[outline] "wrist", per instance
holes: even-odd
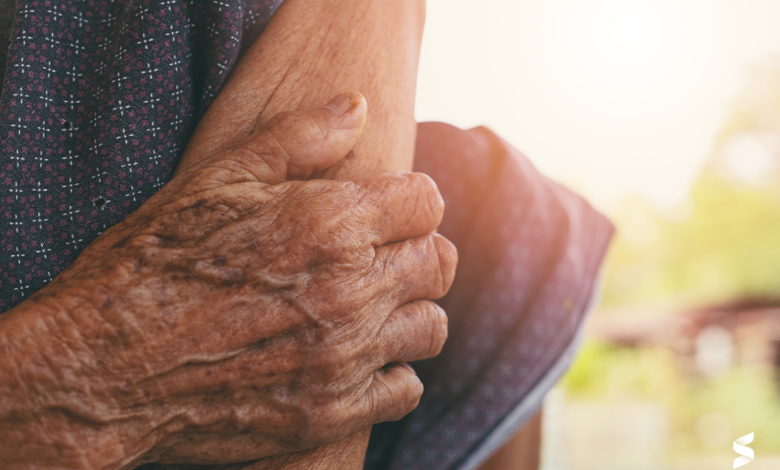
[[[143,420],[134,413],[122,412],[116,401],[109,398],[108,379],[100,370],[102,360],[90,346],[97,338],[88,338],[80,324],[99,318],[99,312],[82,296],[84,287],[72,290],[53,285],[0,317],[0,437],[0,460],[9,468],[121,468],[134,448],[128,435],[140,433]]]

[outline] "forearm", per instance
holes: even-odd
[[[62,318],[54,308],[45,301],[37,304],[28,300],[0,317],[0,384],[0,459],[12,468],[23,468],[27,466],[37,466],[53,468],[58,453],[64,467],[77,467],[76,462],[81,460],[75,449],[69,447],[63,440],[67,440],[68,431],[62,432],[64,427],[68,427],[67,420],[44,416],[46,409],[66,409],[63,396],[69,385],[54,378],[57,359],[68,354],[65,344],[69,340],[64,333],[60,342],[51,341],[51,330],[68,331],[68,327],[62,324]]]
[[[361,432],[374,423],[399,419],[415,407],[423,390],[413,372],[398,364],[436,356],[446,337],[446,316],[431,300],[443,296],[454,278],[455,249],[433,231],[439,224],[444,206],[431,180],[418,174],[391,175],[356,181],[291,181],[274,186],[260,182],[269,162],[281,154],[299,162],[327,148],[330,153],[316,169],[324,170],[349,152],[365,122],[365,101],[348,113],[328,108],[284,115],[234,149],[180,175],[130,217],[95,240],[69,270],[0,319],[0,392],[4,392],[0,410],[0,460],[9,468],[117,468],[148,461],[215,463],[238,462],[283,455],[281,465],[335,467],[329,464],[356,455],[352,461],[360,465],[365,440],[340,451],[325,446]],[[328,239],[327,255],[322,252],[322,239]],[[263,154],[270,147],[280,154]]]
[[[385,171],[411,170],[416,130],[414,106],[417,69],[425,12],[425,3],[421,0],[386,1],[382,0],[286,0],[260,38],[246,54],[200,124],[188,147],[180,167],[187,166],[227,146],[238,137],[247,134],[256,122],[267,122],[270,117],[281,111],[311,109],[325,103],[335,94],[350,91],[359,91],[366,96],[369,108],[367,125],[352,157],[327,173],[326,177],[352,177]]]
[[[202,122],[178,170],[235,145],[236,138],[245,137],[257,122],[265,123],[278,111],[316,108],[340,92],[358,90],[367,96],[370,111],[364,132],[351,158],[327,173],[327,177],[351,177],[390,170],[410,170],[416,130],[413,115],[417,60],[425,7],[421,1],[398,2],[351,0],[334,5],[324,1],[287,0],[261,38],[248,53]],[[10,437],[3,445],[9,453],[18,442],[19,455],[40,457],[63,464],[64,448],[45,435],[62,430],[63,426],[53,421],[50,426],[32,419],[24,430],[19,424],[20,413],[54,410],[52,417],[62,416],[62,422],[74,422],[73,412],[58,399],[28,404],[21,397],[18,402],[4,401],[2,409],[7,413],[2,418]],[[132,436],[116,434],[103,425],[93,435],[64,432],[59,435],[72,444],[74,467],[101,467],[150,446],[140,441],[156,432],[145,426]],[[361,468],[368,434],[365,430],[340,443],[273,461],[262,461],[273,468]],[[5,387],[27,397],[33,396],[25,384],[37,384],[48,393],[63,388],[63,379],[54,376],[80,362],[60,354],[62,365],[36,371],[41,377],[18,380],[33,370],[22,371],[12,363],[10,352],[4,361],[10,378]],[[35,323],[36,332],[29,332],[29,349],[14,349],[12,354],[24,356],[25,367],[51,366],[64,337],[53,329],[51,342],[41,343],[43,323]],[[75,373],[71,385],[92,386]],[[146,325],[133,332],[143,336],[156,330]],[[89,458],[106,457],[102,465],[93,464],[94,460],[77,460],[83,456]],[[57,330],[68,324],[70,314],[64,313],[63,322],[55,324]],[[190,315],[187,321],[178,322],[179,326],[194,324]],[[75,422],[82,424],[90,420],[76,416]],[[94,336],[104,339],[106,331],[98,331]],[[16,331],[13,338],[17,345],[20,337]],[[9,312],[5,320],[11,322],[13,313]],[[177,322],[167,322],[168,327],[175,328]],[[51,385],[44,385],[50,372]],[[39,437],[41,453],[30,445],[38,446]],[[90,452],[92,445],[101,452]],[[108,273],[100,279],[114,278]],[[181,298],[196,298],[193,293]],[[144,309],[151,315],[156,309]],[[171,354],[182,348],[170,348]],[[95,301],[96,310],[103,305]],[[10,342],[1,348],[11,348]],[[101,254],[109,261],[114,258]],[[53,319],[47,314],[40,318]],[[182,337],[192,336],[179,332]]]
[[[286,0],[262,35],[242,60],[198,127],[179,166],[180,171],[214,152],[228,147],[237,139],[249,133],[256,123],[264,123],[280,111],[312,109],[328,101],[332,95],[349,91],[359,91],[367,98],[369,112],[365,129],[351,156],[321,175],[326,178],[349,178],[389,171],[410,171],[412,167],[416,134],[414,108],[418,61],[425,18],[425,2],[421,0],[384,1],[380,0]],[[256,463],[257,469],[336,468],[361,470],[369,435],[368,429],[342,442],[305,453]]]
[[[35,296],[0,317],[0,400],[0,459],[7,468],[73,469],[78,468],[102,468],[113,465],[119,466],[132,459],[132,453],[146,451],[153,443],[136,440],[130,434],[154,436],[156,430],[143,426],[142,416],[118,415],[105,395],[99,395],[106,390],[99,382],[99,362],[87,344],[91,333],[84,325],[91,325],[96,328],[102,324],[92,318],[96,310],[82,296],[70,289],[59,290],[54,285],[41,295]],[[83,284],[79,290],[82,294],[89,286]]]

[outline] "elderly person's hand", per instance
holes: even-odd
[[[56,280],[0,319],[0,458],[5,468],[123,468],[149,461],[215,463],[246,461],[335,442],[371,424],[402,417],[417,405],[423,386],[404,362],[437,355],[446,337],[446,315],[430,300],[444,295],[452,281],[457,257],[453,245],[434,232],[443,214],[443,203],[432,180],[420,174],[396,174],[357,181],[304,180],[347,156],[365,123],[366,103],[359,95],[340,96],[324,108],[310,112],[283,113],[226,152],[209,157],[183,172],[124,221],[103,234]]]

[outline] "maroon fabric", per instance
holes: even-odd
[[[219,90],[242,51],[258,37],[282,0],[17,0],[12,30],[8,33],[14,1],[0,0],[0,51],[0,59],[8,55],[0,107],[0,312],[7,310],[52,280],[98,235],[127,216],[169,180],[195,126]]]
[[[460,264],[450,293],[438,302],[449,316],[449,338],[440,356],[414,365],[426,388],[419,407],[402,421],[376,426],[372,434],[366,469],[414,470],[457,469],[479,448],[510,412],[522,403],[571,344],[580,329],[592,297],[594,282],[613,231],[612,225],[580,197],[538,173],[528,159],[489,130],[480,127],[466,132],[445,124],[427,123],[419,125],[415,170],[429,174],[437,183],[446,203],[445,219],[439,230],[457,246]]]

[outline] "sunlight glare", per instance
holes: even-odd
[[[703,162],[712,154],[712,145],[745,78],[746,66],[780,52],[780,3],[761,0],[494,0],[476,8],[473,0],[429,0],[417,98],[416,116],[420,120],[442,120],[465,128],[485,124],[527,154],[540,170],[582,192],[602,208],[617,207],[625,195],[637,192],[668,208],[684,199]]]
[[[669,9],[666,2],[656,0],[612,1],[592,1],[578,5],[578,12],[558,22],[560,38],[557,61],[562,75],[569,77],[567,87],[578,88],[577,95],[593,98],[599,101],[600,106],[625,106],[627,97],[655,102],[668,86],[669,72],[684,66],[680,53],[685,50],[685,41],[679,31],[694,28],[693,24],[680,24],[679,9]]]
[[[623,15],[615,20],[612,25],[612,34],[615,41],[622,46],[633,46],[638,42],[642,35],[643,25],[639,19],[632,15]]]

